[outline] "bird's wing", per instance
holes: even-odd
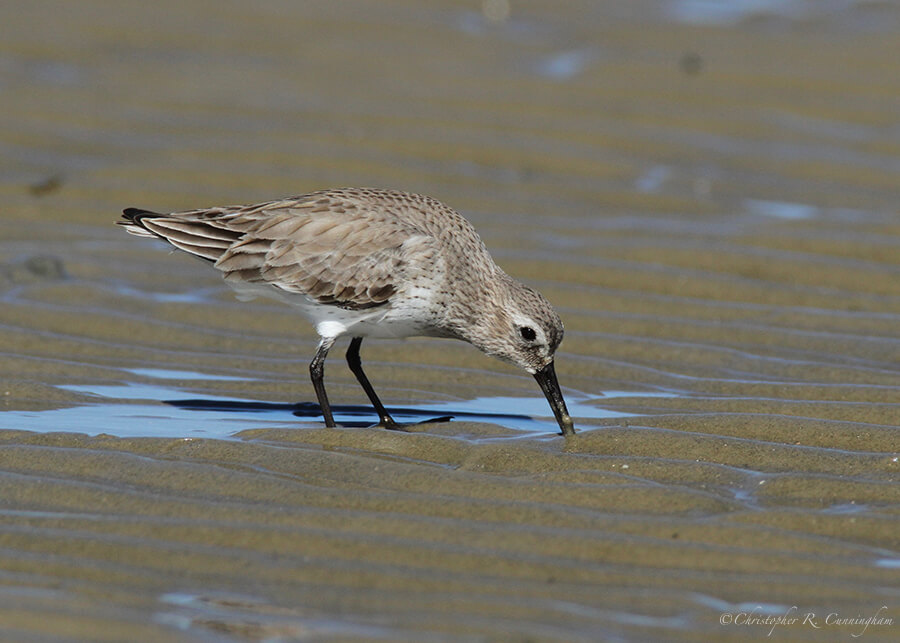
[[[408,253],[429,240],[388,214],[358,203],[342,201],[326,195],[310,196],[249,206],[229,207],[164,214],[132,209],[125,210],[123,224],[133,234],[161,237],[180,249],[210,261],[233,283],[268,284],[285,292],[304,295],[320,303],[351,309],[364,309],[383,305],[399,287],[406,269]]]

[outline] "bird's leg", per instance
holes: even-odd
[[[381,402],[364,372],[362,368],[359,350],[362,342],[363,337],[353,337],[346,354],[347,363],[365,392],[376,411],[380,420],[380,425],[388,429],[397,430],[403,430],[402,426],[396,423],[391,417]]]
[[[309,369],[311,378],[325,422],[327,428],[336,426],[324,386],[324,362],[329,350],[335,342],[335,338],[322,338],[318,346],[314,357],[310,364]]]

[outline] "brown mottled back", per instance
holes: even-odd
[[[337,189],[249,206],[221,207],[163,214],[131,209],[125,211],[125,224],[132,233],[162,237],[180,249],[213,262],[229,282],[266,283],[286,292],[306,295],[319,303],[350,309],[363,309],[382,305],[396,292],[407,275],[411,249],[421,252],[421,246],[430,239],[453,246],[477,239],[478,251],[472,259],[483,267],[490,258],[470,224],[456,212],[432,198],[385,190],[365,189]],[[441,220],[434,221],[434,209],[441,209]]]

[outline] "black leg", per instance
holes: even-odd
[[[347,363],[361,385],[380,418],[380,425],[393,430],[402,430],[402,427],[393,420],[381,402],[364,372],[362,368],[359,350],[362,342],[363,337],[354,337],[351,341],[346,355]]]
[[[324,386],[324,362],[328,352],[334,343],[335,338],[323,338],[318,345],[316,353],[309,367],[310,375],[327,428],[337,426],[334,421],[331,409]]]

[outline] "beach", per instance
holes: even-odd
[[[0,353],[0,639],[12,641],[389,641],[894,640],[900,631],[900,218],[896,204],[900,165],[900,11],[888,3],[850,3],[840,9],[691,13],[697,3],[516,2],[72,3],[46,1],[0,7]],[[114,226],[123,207],[167,211],[260,201],[342,186],[385,187],[432,195],[466,215],[504,271],[541,291],[555,306],[567,328],[555,364],[578,434],[564,440],[533,378],[460,342],[430,338],[365,342],[363,362],[385,405],[407,421],[454,415],[400,432],[380,429],[338,346],[327,365],[328,390],[344,427],[323,428],[307,370],[318,336],[298,313],[275,300],[239,301],[210,266]]]

